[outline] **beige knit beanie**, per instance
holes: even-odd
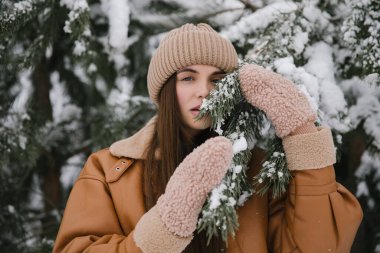
[[[187,66],[199,64],[215,66],[228,73],[235,69],[238,64],[238,57],[235,49],[230,41],[222,37],[208,24],[202,23],[196,25],[188,23],[172,30],[162,39],[157,50],[153,55],[149,66],[147,78],[148,90],[150,96],[154,103],[158,104],[158,97],[161,89],[170,76],[180,69]]]

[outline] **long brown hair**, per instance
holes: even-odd
[[[176,74],[174,74],[168,80],[161,90],[159,97],[159,108],[154,133],[149,146],[145,152],[145,156],[143,177],[145,204],[147,211],[155,205],[160,195],[164,193],[167,184],[171,176],[174,172],[176,168],[181,162],[194,148],[202,143],[207,139],[216,135],[210,129],[206,129],[194,138],[188,134],[182,121],[176,93]],[[207,235],[203,232],[199,233],[195,232],[193,240],[187,247],[184,252],[189,253],[201,253],[205,252],[210,253],[222,252],[225,248],[225,244],[220,238],[213,238],[207,247]],[[157,151],[159,155],[159,159],[157,159]]]

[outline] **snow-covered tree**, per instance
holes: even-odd
[[[360,197],[366,215],[359,235],[369,243],[354,244],[353,252],[380,252],[379,198],[380,190],[380,163],[378,159],[380,152],[380,3],[376,0],[355,1],[351,0],[301,0],[297,1],[271,0],[166,0],[162,1],[148,0],[28,0],[18,1],[2,0],[0,4],[0,152],[0,202],[0,247],[4,252],[31,251],[48,251],[55,236],[67,195],[86,158],[90,153],[134,132],[154,113],[154,107],[147,98],[146,75],[150,57],[165,32],[187,22],[208,22],[232,41],[242,59],[252,60],[289,78],[307,95],[322,122],[332,128],[340,159],[336,166],[338,178]],[[349,148],[358,140],[362,148]],[[348,161],[354,164],[350,170],[346,171]],[[351,157],[359,157],[355,162]]]
[[[68,193],[86,158],[90,152],[106,147],[114,141],[132,133],[154,113],[154,107],[146,97],[145,78],[147,61],[152,50],[150,36],[143,24],[131,20],[133,4],[126,1],[104,1],[68,0],[56,1],[27,0],[23,1],[0,1],[0,87],[1,91],[0,124],[1,143],[0,176],[2,180],[0,195],[1,204],[0,213],[0,247],[2,252],[24,252],[27,248],[31,251],[49,249],[56,234]]]

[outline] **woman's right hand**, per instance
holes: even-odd
[[[175,234],[183,237],[190,236],[196,228],[197,218],[209,192],[217,185],[221,182],[231,162],[233,152],[231,143],[227,138],[219,136],[208,140],[189,154],[177,168],[170,179],[166,187],[165,193],[159,199],[157,203],[158,209],[161,217],[169,231]]]
[[[198,216],[206,199],[209,192],[217,185],[221,182],[230,165],[233,156],[232,143],[225,137],[219,136],[208,140],[190,153],[175,170],[168,183],[165,192],[158,200],[157,204],[141,218],[136,227],[134,233],[134,238],[138,246],[145,252],[181,252],[192,239],[192,234],[196,228]],[[165,246],[161,243],[159,247],[152,245],[151,237],[162,237],[162,241],[173,241]]]

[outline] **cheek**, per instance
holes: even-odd
[[[178,103],[180,108],[181,108],[182,110],[185,105],[188,99],[189,95],[189,94],[186,90],[182,88],[177,86],[177,90],[176,91]]]

